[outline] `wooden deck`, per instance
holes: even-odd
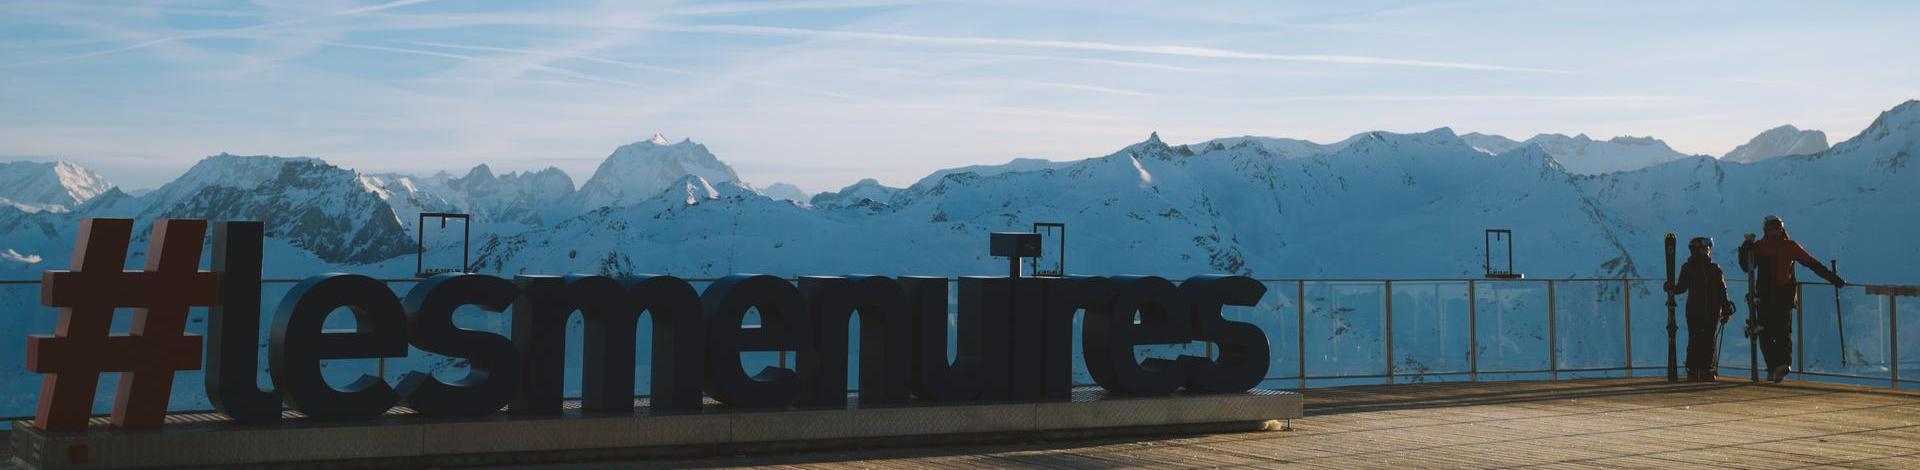
[[[1307,391],[1307,418],[1293,423],[1295,430],[1148,439],[1113,439],[974,446],[945,446],[666,461],[620,462],[611,465],[634,468],[788,467],[793,468],[1286,468],[1712,468],[1757,469],[1820,468],[1920,468],[1920,392],[1801,382],[1754,386],[1743,381],[1706,384],[1670,384],[1655,378],[1461,384],[1418,384],[1316,389]],[[604,468],[607,463],[542,468]]]

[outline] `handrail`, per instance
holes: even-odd
[[[1376,283],[1387,282],[1410,283],[1461,282],[1541,283],[1550,282],[1663,282],[1665,278],[1625,277],[1604,278],[1599,277],[1541,278],[1515,279],[1479,278],[1330,278],[1252,278],[1256,281],[1272,283],[1313,282],[1338,283]],[[1850,283],[1848,287],[1877,288],[1912,288],[1915,284],[1873,283]],[[40,284],[42,279],[0,279],[0,285]],[[268,284],[291,284],[301,282],[303,278],[265,278],[260,282]],[[402,277],[398,278],[376,278],[379,282],[402,283],[420,282],[423,278]],[[722,279],[717,277],[681,278],[689,282],[714,282]],[[1828,286],[1827,282],[1795,281],[1800,285]],[[1187,276],[1162,276],[1168,279],[1183,279]],[[783,277],[789,280],[795,280],[799,277]],[[947,276],[954,279],[958,276]]]

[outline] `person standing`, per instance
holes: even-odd
[[[1717,352],[1719,328],[1733,314],[1722,269],[1711,260],[1712,240],[1705,237],[1695,237],[1688,243],[1690,257],[1683,266],[1676,281],[1665,286],[1668,292],[1676,295],[1687,294],[1686,313],[1688,340],[1686,361],[1689,382],[1714,382],[1718,375],[1714,358]]]
[[[1768,380],[1775,383],[1782,381],[1789,372],[1792,361],[1792,313],[1799,302],[1794,263],[1802,264],[1839,289],[1847,285],[1844,280],[1821,263],[1788,235],[1781,218],[1770,215],[1763,220],[1764,236],[1756,241],[1750,238],[1740,248],[1740,266],[1757,278],[1753,291],[1748,294],[1750,305],[1757,301],[1757,309],[1754,313],[1759,322],[1759,335],[1760,347],[1769,371]]]

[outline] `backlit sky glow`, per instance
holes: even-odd
[[[1656,136],[1683,152],[1720,155],[1766,128],[1787,124],[1826,131],[1834,142],[1853,136],[1880,111],[1919,95],[1920,2],[1626,2],[1606,1],[1304,2],[930,2],[903,0],[748,2],[524,2],[425,0],[184,2],[0,1],[0,159],[77,161],[129,189],[158,186],[208,154],[309,155],[367,172],[460,172],[482,162],[501,172],[559,166],[581,183],[614,147],[660,134],[702,142],[757,186],[789,181],[811,191],[833,190],[865,176],[903,186],[935,169],[1029,157],[1063,160],[1103,155],[1156,131],[1172,144],[1248,134],[1332,141],[1367,130],[1416,132],[1444,126],[1523,139],[1537,133]]]

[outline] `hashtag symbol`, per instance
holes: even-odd
[[[59,323],[53,336],[37,335],[28,338],[27,370],[44,375],[34,425],[44,431],[59,432],[85,430],[92,413],[92,403],[101,372],[121,372],[110,421],[114,426],[126,428],[157,428],[164,420],[175,371],[200,369],[202,337],[183,332],[190,307],[213,305],[217,292],[216,274],[198,270],[206,220],[164,220],[154,224],[144,271],[124,271],[133,222],[128,219],[85,219],[80,226],[70,271],[49,270],[43,273],[42,304],[60,308]],[[112,334],[110,330],[115,308],[135,308],[129,334]]]

